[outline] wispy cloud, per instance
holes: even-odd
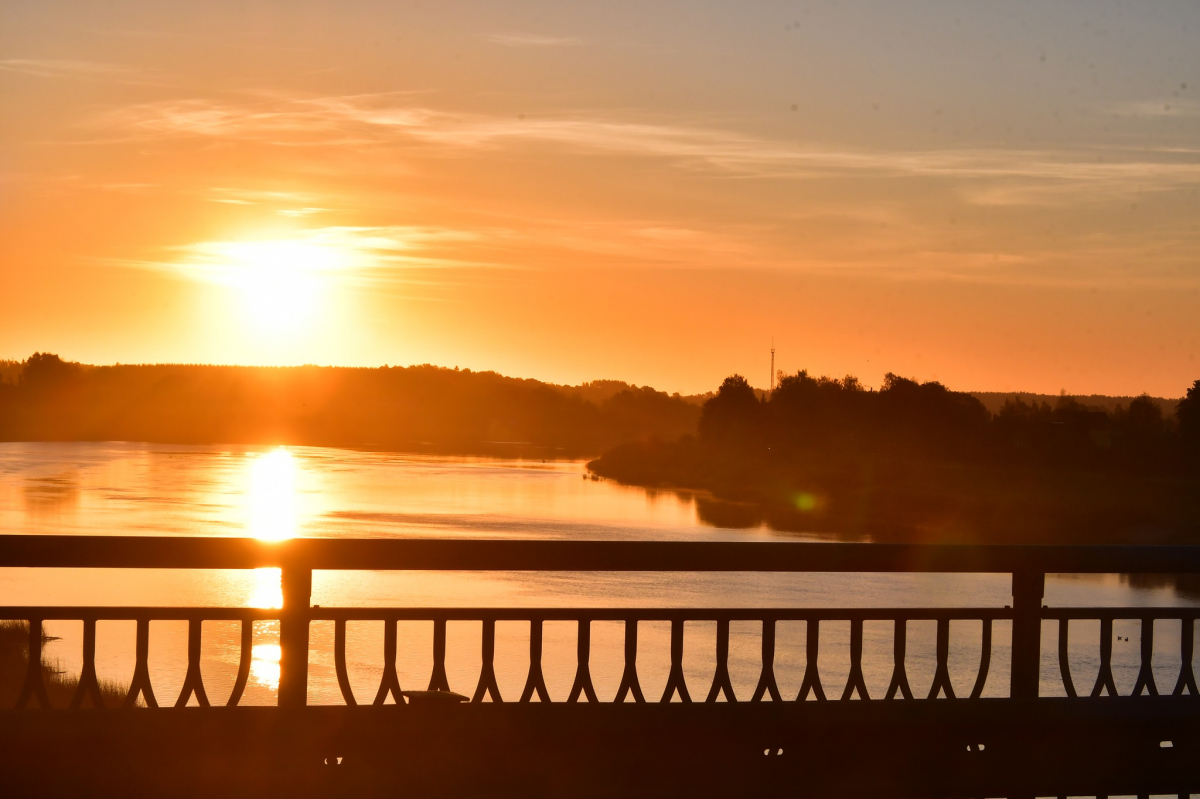
[[[486,41],[503,46],[510,47],[539,48],[567,47],[580,45],[584,42],[581,38],[573,36],[562,36],[558,37],[519,33],[493,33],[482,36]]]
[[[410,103],[411,95],[374,94],[229,103],[204,100],[169,101],[131,106],[111,111],[96,122],[128,133],[157,136],[193,136],[299,145],[343,143],[448,147],[461,152],[527,145],[551,145],[563,150],[671,160],[680,168],[714,170],[738,176],[771,179],[796,179],[843,174],[945,178],[956,180],[1016,180],[1071,183],[1088,187],[1124,186],[1132,182],[1163,187],[1200,183],[1200,161],[1195,153],[1165,150],[1124,151],[969,149],[890,151],[789,143],[706,126],[613,119],[595,114],[528,118],[449,112]]]
[[[305,208],[282,209],[277,212],[280,215],[294,218],[310,216],[315,214],[328,212],[330,209],[315,207],[303,207]]]
[[[112,77],[132,73],[131,69],[117,65],[87,61],[48,59],[0,59],[0,71],[5,71],[34,76],[52,78],[66,77],[75,78],[99,78]]]
[[[105,265],[154,270],[205,283],[235,286],[241,283],[246,272],[266,267],[322,276],[324,280],[349,285],[368,285],[411,282],[407,275],[414,270],[444,269],[453,267],[496,268],[496,263],[459,257],[452,253],[456,248],[479,241],[480,232],[443,228],[412,226],[355,227],[347,226],[329,226],[298,231],[285,238],[201,241],[162,249],[156,257],[104,260]]]
[[[1169,97],[1116,104],[1109,107],[1109,111],[1118,115],[1145,118],[1191,118],[1200,117],[1200,102],[1184,98]]]
[[[331,210],[333,209],[315,205],[328,199],[309,192],[271,189],[253,189],[229,187],[221,187],[205,188],[205,193],[211,195],[203,198],[209,201],[226,204],[247,205],[289,206],[294,212],[294,216]]]
[[[707,177],[795,182],[786,189],[794,200],[783,205],[765,197],[780,197],[777,189],[722,181],[747,201],[733,216],[701,219],[690,213],[664,212],[660,218],[630,219],[623,207],[590,218],[549,219],[543,209],[489,206],[484,191],[476,209],[422,209],[431,227],[321,227],[299,235],[303,241],[351,254],[337,279],[374,285],[410,281],[415,270],[475,268],[550,269],[569,265],[791,269],[813,272],[876,271],[890,275],[1028,283],[1054,280],[1098,283],[1130,280],[1129,272],[1077,264],[1194,263],[1194,235],[1167,251],[1164,235],[1178,227],[1177,220],[1148,216],[1145,222],[1115,213],[1167,191],[1200,187],[1200,150],[1170,147],[889,150],[791,142],[680,119],[634,119],[587,112],[541,117],[449,112],[424,103],[421,96],[400,93],[298,98],[273,96],[229,102],[193,100],[141,104],[111,110],[94,122],[125,137],[191,138],[317,148],[355,141],[340,170],[391,168],[400,163],[417,171],[457,158],[532,153],[540,160],[575,155],[651,160],[658,175],[668,169]],[[352,198],[224,189],[211,193],[213,201],[258,204],[279,214],[314,222],[326,208],[337,211],[329,220],[354,222],[362,204]],[[197,277],[221,252],[194,248],[175,251],[139,265]],[[1113,226],[1106,237],[1089,238],[1080,214],[1102,213]],[[854,186],[854,202],[820,194],[826,186]],[[1137,279],[1166,281],[1162,270]],[[798,217],[810,206],[815,218]]]

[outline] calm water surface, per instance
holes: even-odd
[[[290,536],[752,541],[810,538],[760,529],[732,530],[704,526],[691,498],[585,479],[584,464],[386,454],[317,448],[191,447],[115,443],[0,443],[0,532],[8,534]],[[1010,602],[1007,575],[899,575],[839,574],[773,575],[316,572],[312,602],[329,606],[823,606],[1002,606]],[[0,569],[0,604],[127,604],[278,607],[279,579],[277,570],[231,571],[53,570]],[[1116,575],[1056,576],[1047,578],[1046,604],[1131,606],[1197,604],[1168,587],[1136,588]],[[152,624],[151,666],[159,702],[172,702],[185,674],[186,630],[181,622]],[[359,702],[371,700],[382,670],[382,622],[349,624],[347,659]],[[220,702],[232,686],[238,659],[236,625],[205,623],[204,675],[210,698]],[[519,696],[528,666],[528,623],[500,623],[497,629],[497,672],[506,699]],[[564,698],[575,673],[575,625],[546,623],[544,660],[548,686],[554,699]],[[470,695],[479,673],[479,623],[451,623],[447,636],[451,688]],[[99,623],[97,664],[102,677],[127,684],[133,665],[133,623]],[[431,663],[431,623],[401,623],[398,668],[404,688],[424,688]],[[246,702],[271,703],[279,675],[276,623],[259,623]],[[622,664],[620,624],[596,623],[593,632],[592,672],[602,700],[615,692]],[[751,693],[759,671],[759,624],[732,624],[730,669],[739,697]],[[714,624],[688,624],[684,665],[693,697],[706,694],[713,670]],[[310,695],[313,702],[341,702],[332,663],[332,623],[314,623]],[[662,691],[669,663],[667,625],[647,624],[639,651],[639,672],[648,698]],[[848,624],[822,624],[821,672],[827,693],[840,694],[848,667]],[[951,669],[957,691],[970,691],[980,658],[979,623],[954,623]],[[782,691],[796,693],[803,670],[805,623],[780,624],[776,665]],[[868,687],[874,696],[885,689],[891,673],[891,623],[867,624],[864,645]],[[1076,685],[1089,687],[1097,672],[1098,623],[1072,624],[1072,660]],[[907,665],[915,692],[932,680],[933,624],[910,623]],[[1155,668],[1160,688],[1172,688],[1179,666],[1179,624],[1161,621],[1156,627]],[[1133,621],[1116,624],[1114,655],[1118,686],[1127,691],[1136,677],[1138,629]],[[47,653],[69,671],[78,671],[82,624],[55,623]],[[998,624],[987,695],[1005,695],[1007,686],[1008,626]],[[1060,696],[1054,624],[1046,624],[1042,691]]]

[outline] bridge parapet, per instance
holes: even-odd
[[[1200,702],[1193,666],[1195,625],[1200,607],[1050,608],[1042,603],[1047,572],[1200,572],[1200,547],[1031,547],[850,544],[383,540],[295,540],[273,544],[249,539],[108,537],[0,536],[0,567],[281,569],[282,609],[55,606],[0,607],[0,617],[28,622],[30,658],[16,708],[50,708],[41,661],[44,621],[75,620],[83,623],[82,672],[68,712],[104,705],[96,670],[96,626],[98,621],[131,620],[136,623],[135,668],[123,706],[212,706],[200,668],[204,621],[232,621],[241,623],[240,663],[226,706],[238,706],[248,682],[255,621],[279,621],[281,654],[278,705],[287,712],[307,706],[310,632],[313,622],[332,622],[334,672],[346,709],[392,703],[429,723],[429,709],[405,705],[403,687],[447,692],[446,631],[449,622],[479,622],[481,669],[467,705],[530,706],[530,718],[555,719],[533,705],[573,706],[598,714],[597,705],[692,706],[694,710],[667,710],[697,720],[703,704],[739,705],[750,715],[727,716],[751,730],[757,717],[779,741],[788,704],[807,719],[812,705],[846,706],[845,720],[866,712],[887,720],[898,700],[931,700],[929,712],[905,709],[893,716],[920,719],[910,746],[930,745],[931,719],[944,717],[972,728],[970,719],[1014,718],[1027,711],[1042,724],[1072,723],[1081,741],[1110,732],[1094,724],[1108,712],[1102,703],[1119,694],[1113,675],[1113,625],[1116,620],[1136,620],[1141,630],[1137,680],[1122,701],[1141,698],[1128,729],[1167,741],[1187,752],[1196,749]],[[1012,574],[1012,602],[1004,607],[805,608],[584,608],[312,607],[312,573],[322,569],[519,571],[758,572],[964,572]],[[179,695],[167,700],[155,694],[149,663],[150,621],[187,621],[187,669]],[[348,622],[383,622],[383,674],[373,696],[355,696],[345,660]],[[565,700],[552,703],[543,671],[543,630],[546,622],[567,622],[575,626],[575,676]],[[519,696],[502,696],[496,676],[496,625],[500,622],[528,623],[529,667]],[[396,668],[399,622],[431,622],[432,665],[426,685],[402,687]],[[593,624],[612,621],[624,627],[623,670],[614,696],[600,696],[591,675]],[[650,621],[669,624],[669,669],[662,695],[648,695],[638,671],[639,631]],[[754,690],[738,695],[729,673],[731,623],[760,625],[761,669]],[[805,622],[804,673],[798,693],[784,694],[775,673],[777,625],[797,621]],[[818,666],[824,624],[849,624],[849,673],[842,691],[828,691]],[[892,668],[887,690],[870,693],[863,671],[864,624],[890,624]],[[956,692],[950,671],[950,624],[965,621],[979,625],[979,657],[969,691]],[[715,666],[711,681],[690,685],[684,670],[684,638],[689,621],[715,625]],[[932,622],[936,628],[933,681],[927,693],[912,690],[906,663],[911,622]],[[1094,685],[1075,686],[1069,655],[1072,622],[1099,622],[1098,671]],[[1180,624],[1179,670],[1169,685],[1155,682],[1154,624],[1167,621]],[[1043,623],[1057,624],[1059,677],[1066,700],[1040,698]],[[992,666],[995,623],[1012,625],[1007,696],[984,698]],[[1176,765],[1172,781],[1200,779],[1197,766]],[[1092,742],[1091,751],[1120,748],[1112,737]],[[848,710],[859,699],[880,710]],[[964,743],[968,752],[981,752],[983,742]],[[998,751],[1018,752],[1011,739]],[[722,718],[735,711],[713,709]],[[1037,739],[1028,725],[1021,734]]]
[[[738,701],[728,675],[730,621],[761,623],[762,673],[749,701],[783,701],[773,670],[776,623],[804,620],[807,630],[805,674],[796,700],[827,699],[818,668],[821,622],[844,621],[850,624],[850,673],[841,699],[871,699],[862,672],[863,622],[892,622],[894,670],[884,699],[913,698],[905,666],[908,621],[927,620],[937,623],[936,668],[928,698],[957,698],[947,669],[951,620],[981,622],[981,659],[969,698],[980,699],[989,676],[993,622],[1007,619],[1012,625],[1009,697],[1034,699],[1039,693],[1043,620],[1056,620],[1059,631],[1059,666],[1066,695],[1077,696],[1067,655],[1071,620],[1100,620],[1099,677],[1089,696],[1117,695],[1111,672],[1113,620],[1141,620],[1140,667],[1133,695],[1158,693],[1152,668],[1154,621],[1180,621],[1180,670],[1171,695],[1198,695],[1192,663],[1195,608],[1047,608],[1042,605],[1046,572],[1200,572],[1200,546],[992,546],[873,544],[326,539],[297,539],[281,542],[231,538],[0,536],[0,566],[96,568],[281,568],[283,609],[40,607],[0,607],[0,617],[29,622],[29,670],[16,706],[49,705],[40,668],[43,620],[83,621],[83,669],[72,708],[101,702],[95,667],[96,621],[125,619],[137,621],[134,676],[124,704],[157,705],[148,667],[149,623],[153,620],[186,620],[189,624],[187,673],[176,706],[185,706],[193,695],[200,705],[209,705],[199,662],[204,620],[241,620],[241,656],[237,678],[227,704],[238,705],[248,678],[254,620],[279,620],[281,656],[278,701],[283,708],[307,704],[309,629],[315,619],[335,622],[334,657],[339,686],[346,704],[358,704],[348,679],[345,650],[347,620],[384,621],[384,673],[373,703],[403,699],[395,670],[396,624],[403,619],[433,622],[433,666],[427,690],[449,690],[445,664],[445,624],[452,619],[482,622],[482,669],[471,701],[503,701],[495,681],[495,622],[516,620],[530,623],[530,668],[520,701],[550,701],[542,671],[542,626],[549,619],[577,623],[577,674],[567,702],[598,701],[589,670],[592,621],[616,621],[625,624],[625,668],[614,701],[646,702],[637,673],[638,627],[642,621],[670,622],[670,673],[661,701],[693,701],[682,666],[685,621],[716,622],[716,671],[703,696],[706,701]],[[654,609],[311,608],[312,571],[322,569],[419,569],[500,571],[1011,572],[1013,604],[1001,608]]]

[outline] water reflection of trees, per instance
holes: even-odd
[[[64,473],[56,475],[26,478],[22,486],[21,495],[25,511],[33,515],[54,514],[73,509],[79,504],[80,488],[77,475],[70,473]]]
[[[1200,574],[1155,574],[1133,573],[1120,575],[1121,581],[1133,587],[1141,589],[1167,589],[1173,591],[1177,596],[1200,600]]]

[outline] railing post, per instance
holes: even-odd
[[[283,604],[280,622],[280,645],[281,649],[278,703],[280,707],[304,707],[307,702],[309,632],[309,609],[311,597],[312,569],[300,564],[284,564],[281,570],[281,583]]]
[[[1045,576],[1043,572],[1027,571],[1017,571],[1012,574],[1013,615],[1012,630],[1012,652],[1010,696],[1014,698],[1035,698],[1039,696],[1041,626]]]

